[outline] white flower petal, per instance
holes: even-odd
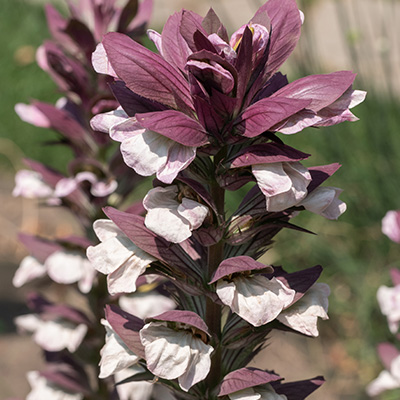
[[[126,113],[122,108],[123,107],[119,107],[112,111],[105,113],[99,114],[95,116],[91,119],[90,124],[93,130],[109,134],[111,128],[115,125],[124,121],[130,117]]]
[[[21,196],[25,198],[35,199],[36,198],[45,198],[53,196],[53,189],[43,181],[43,178],[41,174],[37,172],[28,170],[21,170],[16,173],[15,178],[16,187],[13,190],[12,195],[16,197]]]
[[[94,52],[92,54],[92,64],[95,71],[99,73],[108,75],[113,77],[118,78],[117,74],[116,73],[112,67],[108,59],[106,52],[102,43],[99,43],[96,48]]]
[[[233,393],[231,393],[227,396],[232,400],[258,400],[262,399],[260,394],[255,392],[253,388],[247,388]]]
[[[29,105],[21,103],[15,104],[15,111],[18,115],[22,121],[26,122],[38,127],[49,128],[52,126],[49,120],[37,107],[33,105]]]
[[[46,275],[46,267],[35,258],[31,256],[26,256],[22,261],[13,278],[12,282],[14,286],[18,288],[22,286],[26,283]]]
[[[126,383],[117,385],[115,386],[119,396],[119,400],[151,400],[154,386],[153,382],[143,381],[134,381]],[[143,368],[137,365],[136,366],[119,371],[115,373],[115,379],[117,383],[134,375],[141,372],[145,372]]]
[[[29,383],[32,388],[31,392],[27,395],[26,400],[45,400],[49,399],[54,400],[82,400],[84,396],[78,393],[75,394],[66,392],[50,383],[47,379],[42,376],[36,371],[31,371],[27,373],[27,378]]]
[[[121,152],[126,164],[133,169],[140,175],[145,176],[151,176],[163,168],[167,162],[168,153],[170,148],[174,143],[173,141],[161,135],[151,131],[147,130],[144,133],[135,135],[124,140],[121,145]]]

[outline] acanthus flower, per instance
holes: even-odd
[[[147,211],[145,219],[145,224],[148,229],[167,240],[174,243],[179,243],[187,239],[192,235],[192,231],[199,228],[209,213],[208,207],[184,196],[179,203],[178,199],[178,188],[175,184],[164,188],[158,187],[150,190],[144,198],[143,203],[144,207]]]
[[[96,270],[107,275],[108,291],[113,295],[119,293],[130,293],[136,291],[136,281],[139,276],[144,273],[148,265],[156,259],[146,253],[131,242],[127,237],[112,221],[103,219],[95,221],[93,228],[101,243],[95,246],[88,247],[87,252],[87,256]]]
[[[208,329],[204,322],[195,313],[187,311],[170,311],[153,318],[154,322],[147,323],[140,331],[140,338],[145,350],[147,368],[156,376],[166,379],[177,379],[182,390],[187,391],[194,385],[207,377],[211,366],[211,361],[210,356],[214,348],[207,343]]]

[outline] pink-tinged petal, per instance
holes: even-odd
[[[208,35],[208,39],[213,45],[218,52],[219,55],[224,55],[224,58],[230,62],[232,64],[237,57],[237,54],[235,50],[225,41],[216,33],[215,33]]]
[[[49,128],[51,125],[49,119],[38,109],[33,105],[29,105],[21,103],[15,104],[15,111],[21,119],[25,122],[29,123],[38,127]]]
[[[34,171],[26,170],[21,170],[16,173],[15,178],[16,187],[13,190],[12,195],[16,197],[19,196],[32,199],[39,198],[45,198],[53,196],[53,189],[43,180],[43,176],[39,173]]]
[[[396,211],[388,211],[385,216],[382,220],[382,232],[387,236],[393,241],[397,243],[400,243],[400,210]]]
[[[150,371],[157,376],[167,379],[174,379],[178,378],[181,389],[187,391],[198,382],[202,380],[207,376],[211,366],[210,354],[213,350],[212,346],[207,345],[200,339],[194,336],[190,330],[174,330],[167,327],[164,322],[151,322],[142,328],[140,335],[142,343],[145,348],[147,366]]]
[[[240,117],[236,128],[241,135],[252,138],[255,137],[268,130],[280,122],[285,120],[310,105],[310,99],[292,98],[287,98],[283,95],[279,97],[271,97],[260,100],[247,108]]]
[[[137,121],[135,117],[129,118],[121,120],[121,121],[116,123],[116,124],[111,126],[109,131],[110,137],[114,140],[121,142],[125,140],[141,134],[145,133],[146,131]]]
[[[329,126],[341,123],[347,121],[353,122],[359,119],[351,112],[349,110],[364,101],[367,93],[364,91],[354,90],[350,87],[339,99],[329,106],[321,110],[318,114],[321,119],[321,121],[314,124],[314,126],[322,127],[323,126]]]
[[[18,288],[22,286],[26,283],[38,278],[45,276],[47,271],[45,266],[41,263],[35,258],[31,256],[26,256],[22,261],[13,278],[12,282],[14,286]]]
[[[103,114],[99,114],[93,117],[90,122],[91,128],[96,131],[103,132],[108,134],[113,126],[121,122],[123,122],[128,118],[129,118],[125,111],[120,107],[115,110]],[[113,139],[116,140],[118,139]]]
[[[177,212],[182,216],[188,221],[192,230],[198,229],[201,226],[209,212],[208,207],[197,202],[186,198],[182,198],[182,202],[178,207]]]
[[[400,382],[392,376],[390,372],[383,370],[379,375],[379,376],[367,385],[366,390],[367,394],[372,397],[377,396],[383,392],[388,390],[395,389],[400,387]]]
[[[197,147],[208,143],[207,134],[202,125],[197,121],[178,111],[172,110],[166,110],[136,115],[137,120],[140,124],[143,127],[158,133],[176,142],[186,146],[193,146]]]
[[[99,378],[104,379],[137,363],[140,358],[128,348],[125,344],[112,328],[110,324],[105,320],[100,321],[106,330],[105,344],[100,351],[101,358],[100,363],[100,371]]]
[[[319,334],[317,327],[317,323],[318,317],[324,320],[328,319],[327,310],[328,312],[328,297],[330,293],[329,286],[323,283],[316,283],[310,288],[302,298],[287,309],[281,312],[277,318],[282,323],[297,331],[309,336],[317,337]]]
[[[173,65],[180,70],[184,71],[187,59],[192,52],[180,31],[181,23],[184,11],[183,10],[170,16],[164,26],[162,33],[162,50],[158,52],[162,54],[166,61]]]
[[[184,170],[196,157],[196,147],[191,147],[182,145],[178,143],[173,143],[169,148],[167,159],[167,161],[164,166],[157,171],[157,178],[161,181],[168,184],[174,182],[172,181],[176,178],[180,171]]]
[[[137,173],[143,176],[151,176],[164,168],[168,160],[168,153],[170,148],[174,143],[174,142],[163,136],[154,132],[146,130],[143,134],[139,134],[124,140],[121,145],[121,152],[125,163]]]
[[[396,286],[391,288],[384,286],[380,286],[377,292],[377,298],[382,314],[386,316],[387,318],[390,331],[394,334],[397,332],[400,324],[400,286]]]
[[[143,319],[156,316],[167,311],[172,310],[176,308],[176,304],[173,300],[168,297],[162,295],[155,292],[147,293],[138,292],[131,296],[121,296],[119,299],[119,305],[122,309],[139,318]]]
[[[116,180],[113,179],[108,182],[99,181],[92,185],[92,186],[90,190],[91,194],[96,197],[104,197],[109,195],[115,192],[118,186],[118,184]]]
[[[161,34],[152,29],[148,29],[147,31],[147,35],[152,42],[153,42],[157,49],[160,55],[163,56],[162,47],[162,39]]]
[[[349,88],[352,84],[356,75],[350,71],[339,71],[333,73],[322,75],[312,75],[302,78],[290,83],[279,90],[272,95],[271,98],[282,97],[296,99],[308,100],[309,102],[306,108],[312,111],[317,112],[331,105],[343,95]]]
[[[288,118],[283,124],[279,124],[271,128],[272,131],[277,131],[283,134],[291,135],[299,132],[308,127],[313,126],[321,122],[323,118],[313,111],[309,110],[303,110]]]
[[[74,178],[64,178],[57,182],[54,193],[54,195],[59,198],[68,196],[69,195],[73,192],[79,188],[79,182]]]
[[[92,55],[92,64],[94,69],[97,73],[104,74],[111,76],[115,78],[119,78],[118,77],[111,65],[108,59],[107,54],[102,43],[99,43],[96,48]]]
[[[290,305],[293,300],[295,295],[295,291],[290,289],[281,282],[275,278],[269,279],[260,275],[248,278],[244,277],[236,277],[230,282],[223,280],[218,280],[216,291],[218,296],[224,304],[228,305],[232,311],[236,313],[242,318],[254,326],[260,326],[268,323],[275,319],[284,308]],[[232,283],[234,286],[234,293],[232,290]]]
[[[282,211],[297,204],[307,196],[307,186],[311,180],[311,176],[307,169],[298,162],[291,163],[280,163],[260,164],[252,166],[252,171],[262,192],[266,197],[266,203],[267,211]]]
[[[310,193],[307,196],[302,202],[298,204],[303,206],[307,210],[312,212],[323,216],[328,219],[335,220],[333,219],[338,219],[339,216],[345,212],[346,208],[346,204],[338,198],[342,190],[338,188],[330,187],[318,187]]]
[[[385,369],[390,370],[391,368],[392,363],[400,354],[400,353],[396,346],[392,344],[387,342],[383,342],[383,343],[378,344],[377,349],[378,355]]]
[[[159,102],[173,108],[179,108],[190,112],[193,108],[188,84],[180,73],[179,73],[167,62],[160,56],[143,47],[124,35],[112,32],[107,34],[104,38],[103,44],[110,62],[117,74],[126,84],[129,89],[142,96]]]

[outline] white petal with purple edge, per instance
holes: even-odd
[[[208,213],[208,207],[190,199],[183,198],[181,203],[178,207],[177,212],[183,217],[190,223],[190,228],[193,230],[198,229],[202,224]]]
[[[95,116],[91,119],[90,124],[93,130],[109,134],[111,127],[117,124],[125,121],[130,117],[126,113],[122,108],[123,107],[119,107],[112,111],[105,113],[99,114]]]
[[[99,43],[96,48],[94,52],[92,54],[92,64],[95,71],[99,73],[108,75],[113,77],[118,78],[117,74],[116,73],[112,67],[108,59],[106,52],[102,43]]]

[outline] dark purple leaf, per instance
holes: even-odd
[[[205,202],[217,215],[217,210],[214,202],[209,192],[208,191],[202,184],[195,180],[179,175],[177,179],[185,184],[195,191]]]
[[[73,39],[76,44],[78,48],[82,49],[84,53],[89,61],[91,60],[91,55],[96,47],[96,42],[91,31],[90,31],[88,27],[78,20],[76,19],[70,19],[67,25],[64,30],[66,34]]]
[[[53,320],[61,317],[62,318],[73,322],[77,324],[83,324],[90,325],[91,323],[88,317],[84,313],[77,309],[66,305],[58,305],[50,302],[40,295],[36,293],[30,293],[27,297],[27,304],[30,309],[37,314],[41,314],[41,318],[45,320]]]
[[[255,368],[247,367],[232,372],[225,376],[222,382],[220,390],[217,396],[224,396],[248,388],[261,385],[270,383],[282,379],[281,377],[275,374]]]
[[[207,326],[201,317],[197,314],[195,312],[183,310],[171,310],[173,311],[168,311],[154,317],[148,318],[147,317],[146,322],[155,321],[180,322],[194,327],[204,332],[210,336],[210,334]]]
[[[198,147],[206,144],[208,140],[206,132],[201,124],[196,120],[191,118],[179,111],[171,110],[167,110],[163,111],[159,111],[142,114],[136,114],[137,121],[145,128],[158,133],[176,142],[186,146]]]
[[[140,35],[144,33],[144,30],[148,23],[150,19],[152,14],[153,4],[153,0],[144,0],[139,3],[138,10],[134,19],[132,20],[127,29],[129,33],[140,34]]]
[[[105,313],[107,321],[109,322],[112,328],[130,350],[140,357],[145,359],[145,354],[143,346],[140,340],[139,331],[143,328],[144,324],[142,320],[124,311],[118,307],[114,305],[106,305]]]
[[[216,49],[212,43],[208,38],[206,34],[203,33],[198,30],[196,30],[193,36],[193,38],[197,51],[206,50],[216,54],[218,54],[217,50]]]
[[[184,39],[189,47],[193,52],[197,51],[197,48],[194,42],[194,34],[197,30],[201,32],[207,36],[207,32],[203,29],[202,22],[203,18],[199,15],[191,11],[183,10],[181,20],[180,27],[179,25],[181,35]]]
[[[231,162],[230,168],[237,168],[249,166],[257,164],[284,162],[292,162],[304,160],[310,156],[310,154],[304,153],[289,146],[276,143],[265,143],[263,144],[258,144],[247,147],[237,154]]]
[[[264,74],[266,78],[270,77],[287,59],[294,49],[300,37],[301,23],[300,14],[295,0],[270,0],[258,10],[253,19],[258,21],[258,19],[265,20],[264,13],[267,12],[271,24],[270,31],[270,41],[267,67]]]
[[[33,104],[38,110],[44,114],[49,121],[52,129],[56,130],[61,134],[69,141],[80,148],[80,152],[90,151],[90,147],[87,143],[89,137],[89,133],[67,112],[59,109],[53,105],[35,101]]]
[[[71,236],[65,237],[57,239],[56,241],[61,244],[65,246],[75,246],[79,247],[84,250],[89,246],[93,245],[93,242],[87,238],[73,235]]]
[[[138,113],[146,113],[148,112],[165,110],[167,108],[158,102],[152,101],[137,94],[133,92],[127,87],[123,81],[115,81],[109,85],[111,90],[118,101],[124,110],[130,117],[134,117]]]
[[[128,0],[128,1],[125,5],[122,10],[119,18],[117,30],[118,32],[122,32],[126,30],[133,19],[136,15],[138,11],[138,0]]]
[[[197,116],[202,126],[204,126],[206,131],[213,135],[214,137],[218,137],[220,132],[224,125],[224,121],[220,115],[214,110],[214,108],[210,102],[201,97],[196,95],[197,96],[193,96],[194,105],[195,107]]]
[[[229,37],[227,33],[226,29],[222,23],[221,22],[219,18],[212,8],[210,8],[207,14],[204,18],[202,22],[202,26],[207,33],[209,35],[215,33],[222,39],[226,42],[229,43]]]
[[[19,241],[26,247],[32,256],[36,258],[39,262],[44,263],[49,256],[55,252],[63,249],[61,246],[54,242],[31,235],[22,233],[21,232],[18,236]]]
[[[277,393],[280,394],[286,395],[288,400],[303,400],[309,396],[313,392],[321,386],[326,380],[321,376],[317,376],[317,377],[307,380],[286,383],[276,382],[271,383],[271,384]]]
[[[284,271],[281,267],[274,267],[274,272],[269,277],[275,276],[287,286],[292,289],[296,292],[294,300],[291,304],[293,304],[299,300],[310,288],[317,280],[320,276],[322,272],[322,267],[319,265],[303,270],[292,273],[288,273]]]
[[[236,129],[238,133],[246,137],[255,137],[268,130],[275,125],[308,106],[311,100],[306,100],[285,98],[283,97],[271,97],[262,99],[248,107],[240,116],[236,123]]]
[[[399,350],[393,344],[385,342],[386,343],[382,343],[378,344],[377,349],[378,354],[381,361],[386,370],[389,371],[391,370],[391,365],[393,360],[399,356],[400,354]]]
[[[113,68],[117,74],[125,83],[128,88],[139,95],[166,105],[173,108],[182,110],[190,113],[193,109],[192,102],[189,91],[189,86],[181,74],[159,55],[154,53],[132,40],[127,36],[113,32],[105,35],[103,42],[108,58]]]
[[[289,83],[286,76],[279,72],[277,72],[270,78],[264,87],[260,90],[256,96],[252,101],[254,103],[263,98],[266,98],[270,96],[277,91],[285,86]]]
[[[187,43],[180,32],[180,28],[183,14],[185,11],[181,10],[180,12],[176,13],[169,17],[163,29],[162,34],[162,51],[164,59],[182,71],[184,71],[188,57],[192,52]]]
[[[239,256],[227,259],[221,262],[221,263],[215,272],[209,284],[215,283],[215,282],[224,277],[235,273],[247,271],[258,270],[263,270],[264,273],[273,273],[273,268],[256,261],[252,258],[247,256]]]
[[[28,166],[33,170],[39,173],[42,177],[43,181],[53,188],[55,188],[56,185],[58,181],[64,177],[61,173],[48,167],[43,164],[33,160],[28,159],[24,159],[24,163]]]
[[[253,51],[253,35],[251,31],[247,25],[243,33],[242,38],[237,51],[237,57],[236,61],[235,66],[237,70],[237,81],[236,98],[239,99],[239,103],[241,104],[246,92],[248,82],[252,73],[253,61],[252,63]]]
[[[350,71],[339,71],[333,73],[322,75],[312,75],[302,78],[290,83],[279,90],[272,95],[271,98],[280,97],[295,99],[301,99],[310,101],[306,108],[316,112],[317,112],[324,108],[329,106],[345,93],[348,88],[352,85],[356,75]]]
[[[312,178],[312,180],[307,188],[307,189],[309,193],[319,186],[326,180],[336,172],[341,166],[341,165],[337,163],[315,167],[312,167],[308,168]]]

